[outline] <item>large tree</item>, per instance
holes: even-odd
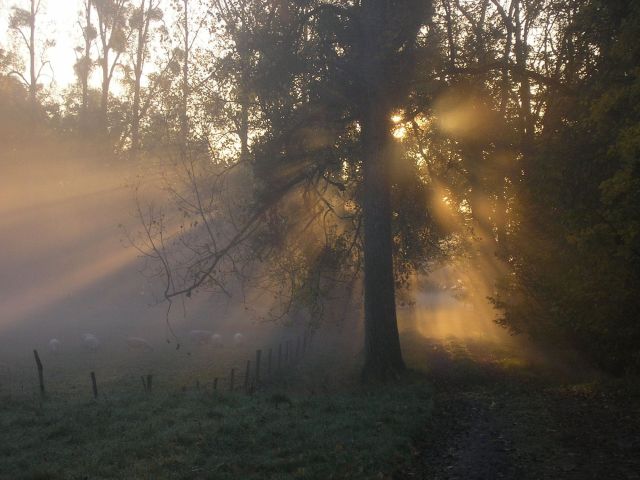
[[[406,279],[408,270],[422,264],[437,250],[438,234],[427,209],[427,188],[399,142],[392,137],[394,113],[405,108],[413,89],[421,31],[427,30],[431,11],[427,1],[368,0],[358,4],[314,2],[276,3],[256,1],[243,6],[244,15],[231,20],[228,1],[221,12],[236,53],[222,60],[236,63],[239,87],[231,97],[239,105],[240,163],[248,167],[239,171],[233,163],[228,170],[247,172],[250,198],[240,207],[222,207],[202,207],[206,182],[196,182],[192,158],[187,163],[193,199],[180,198],[180,209],[199,219],[190,223],[190,238],[176,243],[190,243],[189,260],[176,269],[166,268],[167,298],[192,292],[204,286],[218,286],[229,269],[245,274],[248,270],[237,266],[242,261],[266,263],[285,295],[287,307],[299,302],[308,308],[331,289],[337,290],[363,270],[365,341],[365,378],[390,378],[404,370],[395,311],[395,285]],[[154,256],[169,268],[171,256],[153,231],[159,223],[148,222],[148,232]],[[249,117],[257,126],[250,150],[246,131]],[[219,211],[232,212],[222,227]],[[209,178],[220,187],[220,170]],[[257,105],[252,114],[247,107],[249,102]],[[311,241],[310,231],[320,235]],[[194,240],[199,230],[204,236]]]
[[[364,372],[366,376],[386,376],[402,371],[404,367],[400,347],[396,316],[393,263],[391,190],[392,186],[391,170],[392,154],[391,118],[395,110],[403,106],[409,94],[407,81],[413,78],[413,58],[419,29],[427,22],[426,14],[431,7],[425,2],[394,2],[378,0],[362,1],[358,14],[359,38],[355,45],[356,54],[355,59],[360,75],[359,82],[363,93],[358,100],[357,111],[362,130],[361,142],[363,170],[364,272],[365,330],[365,361]]]

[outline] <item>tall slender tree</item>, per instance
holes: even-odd
[[[130,5],[129,0],[93,0],[93,5],[95,9],[97,18],[100,55],[98,60],[102,73],[100,114],[103,131],[106,131],[108,126],[108,116],[110,88],[116,69],[120,64],[120,58],[126,50],[131,32],[127,25],[127,15]]]
[[[82,36],[85,44],[75,50],[79,53],[74,68],[76,75],[80,81],[81,89],[81,97],[80,124],[85,131],[89,124],[89,79],[93,65],[93,60],[91,56],[92,47],[97,36],[97,32],[92,22],[92,0],[83,0],[83,6],[78,23],[82,31]]]
[[[163,16],[162,10],[159,8],[160,0],[140,0],[139,6],[133,10],[129,23],[135,39],[135,44],[132,54],[133,58],[132,67],[134,77],[133,82],[133,97],[131,117],[131,151],[135,155],[140,148],[140,124],[143,113],[142,108],[142,84],[144,67],[148,59],[149,44],[151,33],[152,23],[162,20]]]
[[[46,40],[43,42],[39,42],[37,36],[38,32],[37,25],[38,17],[41,11],[42,4],[42,0],[29,0],[29,7],[26,9],[16,6],[12,6],[12,12],[9,19],[9,28],[16,34],[28,53],[28,59],[27,76],[17,70],[10,72],[14,75],[20,78],[28,89],[32,115],[34,115],[38,106],[38,85],[45,68],[51,68],[51,65],[46,56],[47,49],[54,44],[52,40]]]

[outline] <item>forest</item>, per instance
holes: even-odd
[[[7,242],[0,257],[0,307],[0,419],[13,440],[0,441],[0,478],[638,478],[640,452],[640,161],[640,3],[631,0],[6,0],[0,2],[0,166],[0,232]],[[152,291],[156,314],[133,338],[157,335],[166,350],[142,368],[159,376],[174,354],[210,365],[204,349],[186,353],[185,326],[203,328],[212,347],[234,331],[235,352],[273,342],[282,327],[315,348],[305,357],[296,353],[292,372],[259,389],[259,369],[249,396],[217,398],[194,396],[148,398],[100,400],[70,427],[64,423],[72,400],[39,400],[35,380],[27,395],[39,420],[30,420],[23,380],[2,380],[24,350],[31,377],[38,329],[53,338],[60,318],[78,330],[97,302],[114,303],[116,285],[134,299],[134,290]],[[93,415],[102,433],[118,444],[110,416],[172,417],[204,416],[245,457],[210,460],[206,449],[222,448],[218,435],[184,431],[185,455],[166,464],[151,458],[168,448],[157,419],[144,419],[154,443],[138,451],[139,463],[105,464],[86,459],[71,468],[59,439],[80,438],[72,432]],[[292,442],[276,452],[252,451],[242,434],[270,441],[259,426],[273,404],[278,416],[274,430],[291,421]],[[108,333],[138,325],[130,310],[104,309],[92,319]],[[198,319],[221,316],[222,302],[234,308],[226,323],[186,323],[189,307]],[[57,444],[32,455],[25,435],[42,436]],[[350,444],[337,431],[324,432],[324,421],[356,433]],[[96,371],[110,365],[106,350],[89,362]],[[83,437],[72,448],[102,448],[95,438]],[[140,442],[137,432],[125,426],[123,444]],[[38,460],[49,448],[57,460],[49,465]],[[292,464],[270,460],[288,450]],[[232,315],[260,326],[234,326]],[[345,377],[329,386],[325,379],[337,372]],[[63,303],[74,294],[82,308]],[[381,435],[370,437],[369,425],[378,425]],[[242,417],[224,425],[232,410]],[[113,445],[111,456],[126,455]]]

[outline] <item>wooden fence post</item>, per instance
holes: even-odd
[[[90,372],[90,375],[92,383],[92,388],[94,399],[97,399],[98,395],[97,383],[95,373],[94,371]]]
[[[282,362],[282,343],[280,343],[278,347],[278,356],[277,367],[278,371],[281,370]]]
[[[271,375],[272,367],[272,348],[269,348],[268,352],[267,367],[267,376],[269,376]]]
[[[296,340],[296,351],[295,358],[297,362],[300,358],[300,350],[301,346],[300,337],[299,335]]]
[[[260,381],[260,373],[261,357],[262,351],[263,350],[259,349],[256,352],[256,359],[255,374],[255,378],[256,388]]]
[[[146,393],[148,393],[148,389],[146,380],[144,376],[145,375],[141,375],[141,380],[143,387],[143,391]]]
[[[43,375],[43,366],[40,359],[39,355],[36,349],[33,350],[34,354],[35,360],[37,367],[39,379],[39,384],[41,397],[44,398],[45,396],[45,389]]]
[[[230,378],[229,389],[232,393],[234,389],[234,384],[235,370],[236,369],[232,368],[230,374]]]
[[[148,393],[151,394],[152,390],[152,378],[153,378],[152,374],[148,374],[147,377],[146,384]]]
[[[244,383],[244,388],[246,393],[250,392],[249,391],[250,381],[250,360],[247,360],[245,376]]]
[[[217,392],[218,381],[218,377],[216,377],[214,378],[213,387],[213,391],[216,392]]]

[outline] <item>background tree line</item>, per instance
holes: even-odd
[[[75,25],[82,40],[74,51],[76,82],[60,93],[47,87],[49,36],[40,21],[44,0],[28,0],[13,7],[9,24],[15,40],[0,51],[1,123],[7,143],[20,144],[35,135],[63,135],[92,141],[127,161],[149,166],[147,172],[177,166],[168,183],[172,206],[161,212],[141,210],[143,251],[154,259],[166,281],[167,299],[201,290],[259,287],[273,292],[275,318],[300,313],[312,322],[336,316],[363,295],[366,331],[365,374],[391,377],[403,369],[395,316],[395,293],[407,288],[413,276],[455,256],[477,265],[494,291],[492,298],[504,326],[548,344],[573,346],[602,366],[619,373],[640,366],[638,199],[639,101],[640,5],[630,0],[473,0],[368,0],[352,1],[282,0],[84,0]]]

